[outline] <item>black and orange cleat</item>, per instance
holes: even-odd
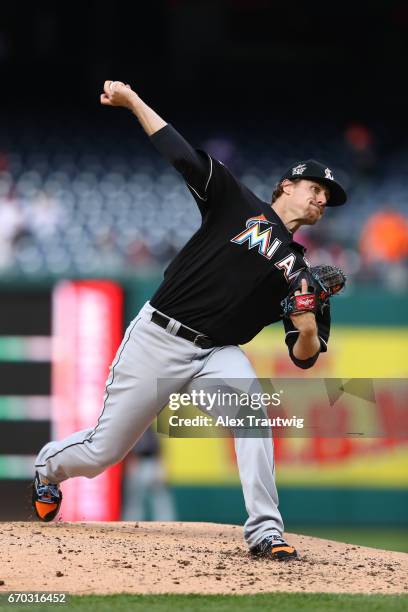
[[[271,535],[266,537],[257,545],[249,550],[254,557],[261,557],[281,561],[285,561],[297,558],[297,552],[295,548],[287,544],[285,540],[278,536]]]
[[[62,500],[62,493],[57,484],[53,484],[42,481],[37,471],[32,486],[32,505],[36,515],[39,520],[46,522],[52,521],[55,518],[59,511]]]

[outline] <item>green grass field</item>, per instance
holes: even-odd
[[[408,529],[396,528],[387,528],[341,527],[337,526],[333,527],[317,527],[287,526],[287,532],[302,534],[353,544],[372,547],[401,552],[408,552]]]
[[[96,612],[108,612],[112,611],[131,612],[232,612],[237,610],[241,612],[259,612],[265,610],[276,610],[280,612],[316,612],[337,611],[380,612],[384,611],[399,612],[406,611],[408,606],[408,596],[386,595],[294,594],[279,594],[263,594],[248,596],[238,596],[162,595],[151,596],[133,595],[95,596],[70,597],[69,602],[63,605],[43,606],[30,604],[22,605],[16,605],[0,603],[0,611],[46,610],[57,609]]]

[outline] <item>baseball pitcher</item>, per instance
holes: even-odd
[[[311,368],[322,352],[326,352],[330,328],[329,298],[345,284],[340,270],[326,267],[310,268],[305,258],[305,249],[292,238],[301,225],[313,225],[321,219],[326,207],[342,205],[346,200],[345,191],[325,164],[310,159],[296,163],[282,176],[269,202],[262,201],[244,185],[221,163],[203,151],[194,149],[177,131],[146,104],[130,86],[118,81],[106,81],[100,99],[102,105],[127,108],[133,113],[157,150],[182,176],[201,213],[201,226],[167,268],[161,285],[130,324],[112,364],[98,421],[93,428],[74,433],[64,440],[50,442],[38,453],[33,490],[33,506],[39,520],[50,521],[57,515],[63,498],[58,483],[77,476],[95,477],[108,467],[122,460],[168,401],[170,394],[205,384],[206,379],[242,379],[242,391],[246,391],[248,380],[256,380],[256,375],[248,359],[239,346],[248,342],[269,324],[283,320],[290,359],[300,368]],[[285,560],[296,557],[296,550],[285,541],[283,523],[278,507],[272,437],[234,436],[238,466],[248,517],[243,534],[253,555]],[[158,378],[167,382],[158,386]]]

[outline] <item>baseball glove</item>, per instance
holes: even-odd
[[[305,312],[311,312],[315,313],[327,303],[330,297],[338,293],[345,285],[346,277],[340,268],[328,265],[320,265],[303,270],[299,274],[291,283],[289,287],[289,292],[286,298],[281,302],[282,310],[282,316],[286,318],[292,315],[301,314]],[[302,293],[302,282],[303,278],[307,283],[307,293]],[[296,291],[301,293],[296,295]]]

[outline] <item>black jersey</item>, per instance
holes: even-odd
[[[262,328],[281,319],[281,302],[288,292],[288,283],[307,265],[304,247],[293,240],[292,235],[270,205],[259,198],[231,174],[226,166],[202,152],[197,152],[186,143],[171,126],[167,125],[152,137],[153,143],[183,175],[202,215],[201,226],[166,269],[163,281],[151,300],[152,306],[169,316],[210,337],[216,345],[244,344],[251,340]],[[323,338],[322,350],[326,350],[329,325],[329,308],[318,334]],[[286,324],[287,344],[291,348],[296,340],[296,329],[289,320]]]

